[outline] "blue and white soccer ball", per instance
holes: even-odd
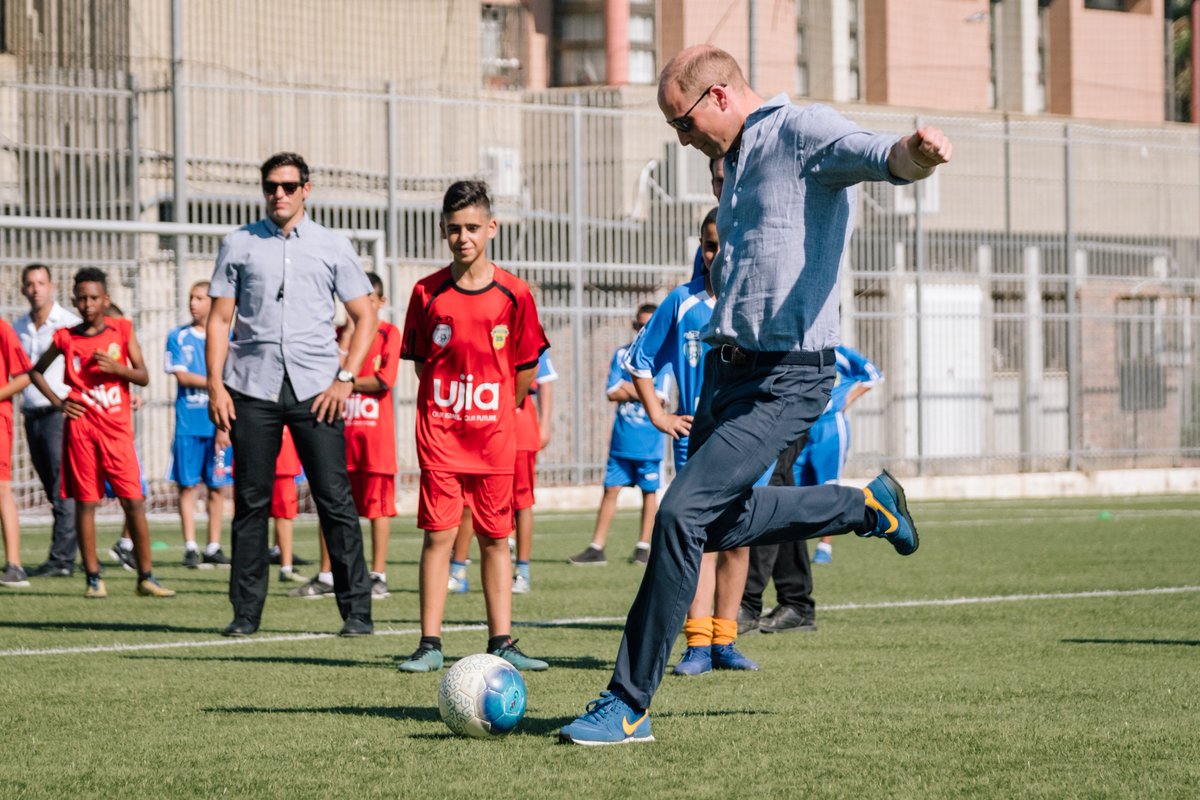
[[[526,686],[518,670],[502,658],[488,654],[475,654],[459,660],[446,672],[439,686],[438,705],[442,720],[457,734],[478,738],[486,738],[505,735],[514,729],[523,717],[526,707]]]

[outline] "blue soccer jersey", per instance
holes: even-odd
[[[682,415],[694,415],[698,405],[702,386],[704,359],[710,346],[701,340],[701,333],[711,317],[715,300],[706,290],[704,277],[700,276],[672,291],[658,308],[626,354],[625,367],[634,377],[648,377],[669,368],[678,386],[679,402],[676,413]],[[676,469],[680,469],[686,461],[688,440],[686,436],[673,441],[673,452]]]
[[[874,386],[883,376],[876,366],[864,356],[851,348],[839,344],[835,349],[837,374],[829,405],[825,413],[840,412],[845,409],[847,396],[854,387],[859,384],[869,388]]]
[[[206,336],[203,329],[197,330],[190,323],[171,330],[167,338],[164,365],[164,371],[170,373],[187,372],[202,376],[207,376],[205,357]],[[208,394],[205,388],[186,387],[180,384],[175,405],[176,415],[175,435],[215,436],[215,427],[208,417]]]
[[[559,379],[559,375],[552,364],[548,351],[544,351],[539,358],[537,372],[534,385],[553,382]]]
[[[636,401],[622,401],[618,403],[612,430],[610,449],[610,456],[635,460],[661,460],[663,455],[663,435],[650,421],[642,404]],[[612,357],[606,391],[612,393],[623,383],[629,383],[629,375],[623,366],[630,346],[624,346],[617,349]],[[655,391],[665,401],[669,395],[670,375],[669,370],[661,370],[655,377]]]

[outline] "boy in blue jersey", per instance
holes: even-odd
[[[671,436],[677,475],[687,462],[690,426],[700,400],[705,358],[710,347],[699,338],[712,313],[716,297],[707,271],[720,248],[716,222],[717,208],[710,210],[701,224],[700,247],[704,268],[700,276],[672,291],[639,335],[626,355],[625,367],[631,375],[651,421],[658,429]],[[707,553],[702,557],[698,586],[684,625],[687,648],[673,673],[681,675],[699,675],[715,669],[757,670],[759,666],[736,649],[737,617],[749,563],[749,548],[743,547],[718,553]],[[676,414],[668,413],[653,392],[649,376],[669,367],[679,385],[679,404]],[[770,476],[770,469],[758,483],[763,484]]]
[[[644,566],[648,561],[653,520],[657,510],[657,492],[660,482],[660,470],[663,453],[663,437],[650,421],[624,366],[629,345],[616,349],[611,363],[606,392],[609,400],[618,404],[613,426],[602,501],[598,513],[591,544],[581,552],[569,558],[569,563],[579,566],[601,566],[607,564],[605,546],[610,525],[616,509],[617,496],[624,486],[637,486],[643,494],[640,536],[629,562]],[[638,308],[633,328],[640,332],[658,307],[648,302]],[[669,370],[661,370],[653,381],[653,390],[664,400],[669,394]]]
[[[205,361],[206,325],[211,303],[207,293],[209,281],[199,281],[192,285],[189,294],[189,311],[193,321],[171,330],[167,338],[163,370],[177,379],[178,389],[175,405],[175,428],[168,477],[179,486],[179,512],[185,547],[183,565],[190,568],[227,566],[230,562],[221,550],[221,533],[224,498],[222,489],[232,484],[232,466],[229,433],[217,430],[208,413],[207,370]],[[195,500],[201,481],[207,488],[208,535],[206,548],[202,556],[196,543],[195,520]]]

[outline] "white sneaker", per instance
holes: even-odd
[[[467,593],[469,589],[469,585],[467,577],[465,575],[461,578],[451,575],[448,581],[448,589],[449,593]]]
[[[512,594],[526,594],[530,593],[531,589],[530,581],[524,577],[518,574],[514,578],[512,586]]]

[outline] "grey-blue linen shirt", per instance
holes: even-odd
[[[739,150],[725,157],[725,179],[717,220],[721,246],[711,270],[718,300],[703,338],[712,344],[733,344],[749,350],[782,352],[830,349],[839,343],[839,267],[853,230],[856,201],[855,183],[869,180],[908,183],[889,174],[887,155],[899,137],[866,132],[823,104],[796,107],[781,93],[750,114],[744,124]]]
[[[343,302],[371,293],[371,286],[348,239],[312,221],[306,214],[287,236],[270,219],[263,219],[232,232],[222,241],[208,293],[213,298],[235,298],[236,306],[233,334],[223,374],[226,386],[250,397],[278,401],[286,370],[297,399],[309,399],[329,387],[339,369],[339,355],[333,322],[335,311],[334,294]]]

